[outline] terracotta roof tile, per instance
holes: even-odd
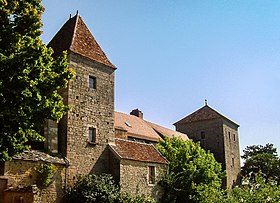
[[[201,108],[187,116],[173,124],[174,126],[181,124],[194,122],[206,120],[221,118],[225,119],[238,126],[240,126],[239,125],[227,118],[213,109],[207,105],[206,105]]]
[[[170,137],[176,136],[174,137],[182,138],[184,140],[189,140],[188,136],[186,134],[176,131],[166,128],[150,122],[146,121],[148,124],[149,125],[156,131],[162,135],[166,136],[172,138]]]
[[[130,115],[118,112],[115,112],[115,128],[123,130],[127,132],[128,136],[144,139],[157,142],[160,140],[162,135],[169,137],[175,136],[176,137],[181,137],[181,138],[186,140],[188,139],[187,135],[167,128],[161,126],[150,122],[133,115]]]
[[[109,145],[112,151],[121,159],[126,159],[131,160],[144,162],[155,163],[168,164],[168,162],[154,146],[155,145],[136,142],[125,140],[119,139],[115,139],[115,144],[111,144]]]
[[[53,38],[48,45],[53,48],[54,52],[54,56],[58,56],[65,50],[73,52],[98,62],[106,65],[115,69],[115,67],[109,60],[106,55],[101,48],[80,16],[77,13],[77,15],[69,19],[62,27]]]
[[[122,113],[118,112],[115,112],[115,128],[126,130],[129,136],[132,136],[137,138],[149,140],[158,142],[161,138],[160,137],[152,127],[146,124],[145,120],[135,116]]]

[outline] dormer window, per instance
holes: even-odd
[[[96,77],[93,76],[89,76],[89,88],[92,89],[96,89]]]

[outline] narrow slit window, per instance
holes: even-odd
[[[155,166],[149,166],[148,182],[150,184],[155,184]]]
[[[89,142],[92,143],[96,143],[96,128],[90,127],[89,130]]]
[[[202,140],[205,139],[205,132],[203,130],[201,133],[201,138]]]
[[[233,134],[233,140],[236,141],[236,136],[237,135]]]
[[[232,167],[234,167],[234,158],[232,158]]]
[[[231,135],[229,131],[228,133],[229,141],[231,139]]]
[[[96,89],[96,77],[93,76],[89,76],[89,88],[92,89]]]

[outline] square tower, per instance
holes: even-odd
[[[192,139],[196,142],[200,142],[201,146],[206,150],[208,150],[214,154],[215,158],[218,162],[222,164],[222,168],[226,171],[226,178],[223,182],[223,186],[230,188],[236,185],[240,185],[240,161],[239,140],[238,129],[239,125],[230,120],[210,107],[206,103],[206,105],[198,110],[175,123],[176,130],[180,132],[186,133],[190,139]]]
[[[83,21],[81,17],[77,14],[66,22],[50,42],[48,46],[53,48],[55,57],[59,55],[64,51],[68,52],[67,56],[69,64],[69,68],[76,72],[75,78],[70,81],[68,87],[64,89],[60,92],[64,99],[65,104],[71,105],[71,109],[62,119],[58,125],[58,152],[66,157],[69,161],[68,178],[69,182],[75,181],[77,174],[101,173],[108,172],[109,157],[106,145],[114,140],[114,72],[116,68],[108,59]]]

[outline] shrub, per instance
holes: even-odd
[[[93,174],[91,175],[84,176],[82,177],[78,177],[78,179],[76,183],[73,188],[69,189],[69,190],[66,195],[66,202],[71,203],[116,203],[119,197],[119,188],[114,182],[111,175],[103,174],[98,176]]]
[[[134,196],[128,193],[122,193],[119,198],[118,203],[155,203],[155,200],[153,198],[149,197],[145,197],[144,195],[140,195]]]

